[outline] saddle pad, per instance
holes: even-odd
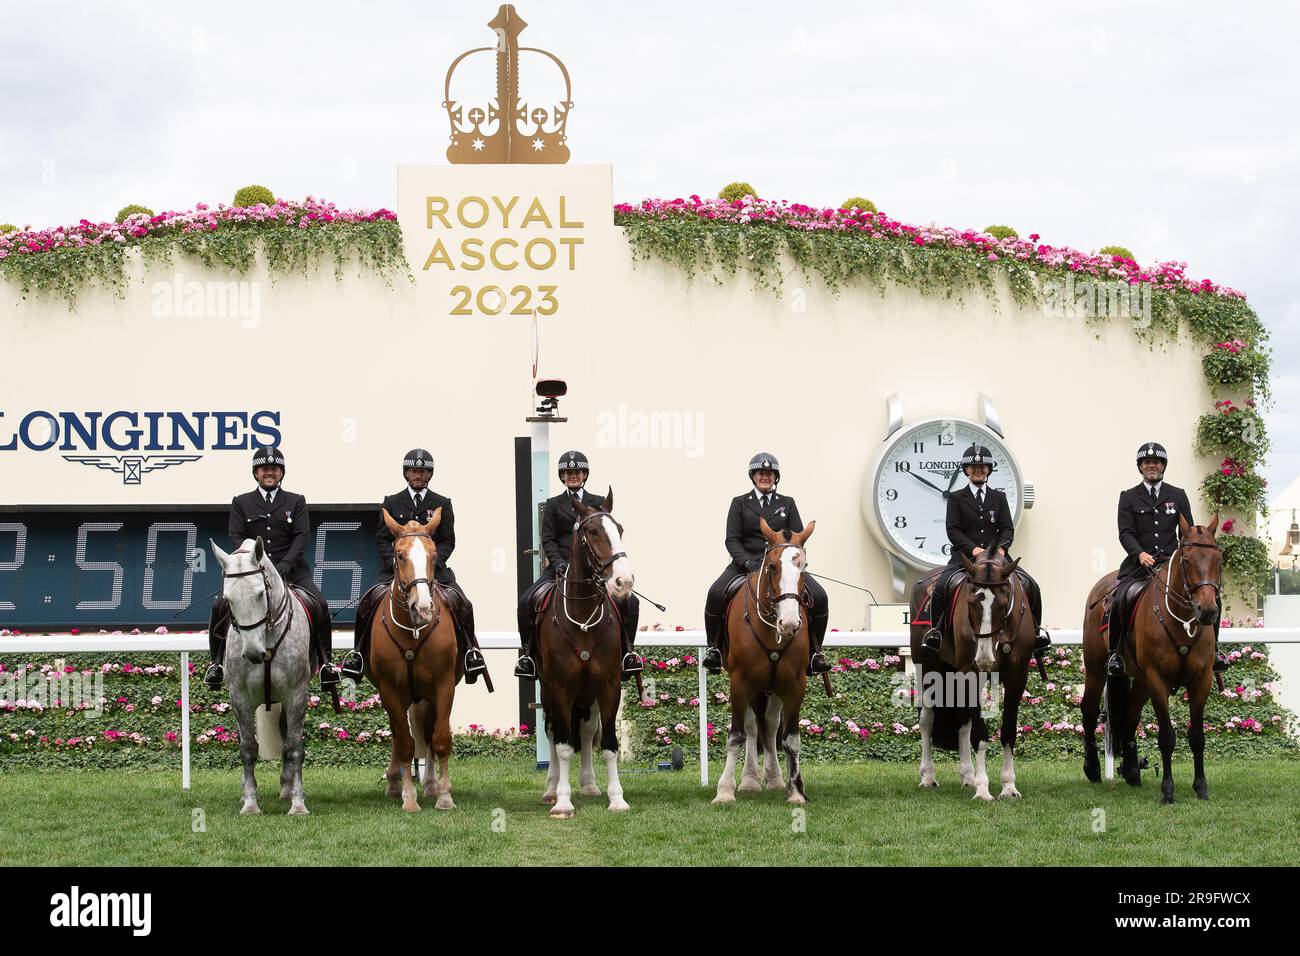
[[[539,589],[538,593],[534,599],[534,614],[540,615],[545,612],[549,605],[554,593],[555,587],[555,582],[548,582]]]

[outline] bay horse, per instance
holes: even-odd
[[[400,526],[384,508],[381,517],[394,539],[393,577],[389,589],[371,624],[369,670],[389,720],[393,746],[386,774],[388,797],[400,796],[404,812],[420,811],[411,766],[413,757],[434,755],[438,763],[436,779],[431,765],[424,784],[424,797],[436,797],[436,809],[454,810],[448,767],[452,746],[450,718],[456,685],[463,663],[457,653],[455,627],[450,605],[435,582],[436,548],[432,538],[441,520],[441,508],[437,508],[424,525],[414,521]]]
[[[1150,572],[1151,581],[1133,607],[1132,625],[1121,644],[1126,673],[1108,678],[1106,665],[1110,644],[1102,627],[1103,599],[1116,588],[1117,572],[1110,573],[1096,583],[1089,594],[1083,633],[1085,684],[1082,706],[1086,778],[1097,783],[1101,778],[1095,735],[1103,690],[1107,690],[1107,735],[1113,751],[1122,752],[1121,774],[1132,787],[1141,785],[1141,769],[1136,746],[1136,731],[1146,700],[1150,700],[1159,725],[1159,744],[1162,760],[1162,803],[1174,803],[1171,761],[1176,737],[1169,710],[1169,697],[1180,687],[1187,688],[1189,700],[1187,739],[1194,761],[1193,789],[1199,799],[1209,800],[1204,770],[1204,709],[1211,689],[1215,651],[1214,629],[1222,583],[1221,553],[1215,538],[1220,516],[1216,513],[1209,526],[1192,525],[1179,516],[1179,545],[1170,559]]]
[[[232,709],[237,723],[243,775],[241,815],[261,814],[254,768],[259,754],[259,730],[267,750],[274,753],[277,729],[270,717],[272,704],[281,703],[281,799],[291,800],[290,815],[308,815],[302,777],[305,750],[304,727],[309,684],[312,674],[310,655],[311,626],[307,610],[291,592],[267,554],[262,538],[245,540],[235,552],[228,554],[210,540],[211,547],[223,570],[223,596],[229,601],[231,615],[226,641],[226,677]]]
[[[629,810],[619,778],[616,717],[622,694],[622,657],[621,624],[616,603],[630,596],[635,578],[622,542],[623,527],[612,517],[613,501],[611,486],[600,510],[574,498],[577,519],[571,533],[570,562],[557,578],[536,632],[542,704],[551,753],[543,802],[554,804],[548,814],[555,819],[569,819],[575,814],[569,772],[575,748],[580,751],[580,788],[584,795],[600,795],[592,764],[593,743],[598,732],[607,770],[608,810],[618,812]]]
[[[1016,786],[1014,755],[1020,705],[1034,653],[1036,629],[1028,608],[1027,594],[1016,570],[1020,559],[1010,561],[1002,548],[991,556],[982,555],[975,562],[960,554],[966,574],[955,590],[949,619],[951,630],[937,652],[922,643],[930,622],[920,620],[918,610],[925,605],[928,577],[917,582],[912,597],[911,651],[916,671],[916,700],[920,710],[921,743],[920,787],[936,790],[932,748],[957,749],[960,756],[959,774],[963,785],[975,788],[974,799],[993,801],[985,763],[989,736],[984,716],[986,689],[1002,687],[1000,742],[1002,747],[1001,798],[1015,799],[1022,797]],[[995,682],[985,676],[997,672]],[[1040,661],[1040,674],[1046,674]]]
[[[800,532],[774,532],[762,517],[759,525],[767,543],[759,568],[749,574],[744,586],[727,603],[727,645],[723,661],[729,675],[731,716],[726,763],[718,783],[714,804],[735,803],[736,766],[741,745],[747,749],[740,790],[759,790],[757,749],[763,747],[765,783],[770,789],[781,784],[777,750],[778,736],[785,754],[787,803],[808,803],[799,763],[800,741],[800,711],[804,699],[811,648],[808,615],[801,598],[807,558],[804,546],[816,526],[813,520]]]

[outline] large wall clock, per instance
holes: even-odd
[[[1033,506],[1034,486],[1026,483],[1004,437],[991,401],[980,395],[982,423],[954,416],[929,418],[905,426],[902,422],[901,400],[896,394],[889,399],[890,428],[863,484],[863,515],[890,557],[895,594],[905,594],[908,568],[924,572],[948,564],[952,554],[946,531],[947,498],[966,489],[968,483],[960,468],[961,453],[971,444],[982,444],[991,450],[996,466],[988,485],[1006,493],[1016,525],[1024,509]]]

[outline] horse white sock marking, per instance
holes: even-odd
[[[574,810],[571,798],[572,792],[569,777],[569,770],[574,751],[572,746],[566,743],[559,743],[554,746],[559,765],[555,804],[552,810],[552,814],[564,813],[572,814]]]
[[[1016,787],[1014,763],[1014,751],[1012,747],[1003,746],[1001,779],[1003,787],[1000,796],[1006,798],[1017,798],[1021,796]]]
[[[935,779],[932,749],[932,730],[935,718],[934,707],[922,707],[920,721],[922,748],[922,753],[920,769],[921,777],[921,786],[929,788],[938,787]]]
[[[993,799],[988,786],[988,778],[986,766],[987,741],[982,740],[979,744],[976,756],[975,783],[976,791],[974,798],[989,801]]]
[[[618,755],[616,750],[603,750],[602,753],[605,759],[607,768],[607,790],[609,802],[609,809],[616,812],[629,810],[630,806],[625,801],[620,779],[618,773]]]

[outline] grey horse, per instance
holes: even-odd
[[[291,593],[269,557],[261,538],[246,541],[230,555],[210,540],[211,548],[223,568],[223,594],[230,603],[231,621],[226,641],[225,665],[230,699],[237,720],[243,775],[243,804],[240,814],[260,814],[254,768],[258,757],[257,709],[281,702],[283,713],[283,743],[280,799],[291,799],[290,815],[308,815],[302,777],[304,754],[304,722],[310,677],[310,625],[305,610]],[[269,666],[270,687],[265,686]]]

